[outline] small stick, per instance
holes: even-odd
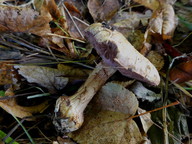
[[[64,4],[62,4],[62,5],[71,19],[75,26],[77,30],[83,39],[84,39],[84,37],[80,30],[79,29],[76,23],[68,10]]]

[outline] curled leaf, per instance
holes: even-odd
[[[159,37],[159,36],[164,40],[173,38],[172,37],[177,24],[177,18],[176,18],[174,10],[172,5],[167,3],[161,3],[161,5],[155,10],[151,19],[150,18],[149,26],[147,32],[149,31],[151,34]]]
[[[22,118],[30,116],[32,116],[33,113],[39,113],[45,110],[48,106],[49,105],[47,101],[40,104],[36,106],[25,107],[23,106],[18,105],[15,98],[10,98],[12,99],[8,99],[6,100],[0,101],[0,107],[2,108],[9,113],[17,117]],[[33,119],[29,119],[27,120],[31,120]]]

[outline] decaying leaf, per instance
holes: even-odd
[[[153,121],[151,119],[151,114],[150,113],[143,115],[139,116],[141,121],[144,132],[147,133],[149,129],[153,124]],[[147,111],[140,108],[138,108],[138,114],[140,114],[145,112]]]
[[[23,55],[23,53],[22,55],[20,51],[7,48],[1,48],[4,46],[1,46],[0,51],[0,56],[1,60],[8,60],[13,59],[11,60],[17,59],[21,59]]]
[[[133,30],[135,31],[130,31],[128,34],[128,39],[130,42],[135,48],[136,49],[141,52],[140,50],[143,48],[144,34],[145,33],[143,33],[139,30]],[[152,37],[148,37],[149,42],[151,38]],[[143,52],[142,54],[144,55]]]
[[[158,71],[159,71],[163,68],[164,64],[164,58],[161,56],[163,55],[161,55],[156,51],[151,51],[147,54],[146,58],[147,57],[151,63],[155,66]]]
[[[89,11],[93,18],[95,22],[107,21],[111,19],[113,17],[120,7],[119,1],[117,0],[112,0],[114,1],[108,0],[89,0],[87,6],[89,10]]]
[[[18,70],[18,71],[20,75],[21,75],[26,78],[28,82],[32,83],[36,83],[43,87],[47,88],[51,93],[53,93],[64,88],[70,79],[72,80],[76,78],[82,80],[86,79],[91,71],[91,70],[80,68],[76,68],[74,67],[61,64],[59,64],[57,69],[47,67],[37,66],[20,66],[18,65],[14,67],[20,70]]]
[[[161,94],[157,94],[150,90],[144,87],[142,83],[138,82],[135,82],[130,89],[136,96],[144,101],[145,100],[150,101],[148,102],[153,102],[155,100],[159,100],[161,98]]]
[[[130,36],[126,33],[128,33],[138,28],[139,24],[142,23],[145,27],[148,23],[148,19],[149,20],[152,14],[153,13],[149,10],[144,13],[146,14],[144,14],[137,12],[131,11],[133,12],[117,12],[115,16],[111,19],[109,25],[110,23],[112,27],[116,30],[122,33],[125,37],[129,37]],[[133,38],[135,38],[134,36]]]
[[[188,81],[192,79],[192,67],[191,69],[192,65],[192,61],[191,60],[186,62],[181,63],[173,68],[172,70],[171,68],[170,75],[170,80],[176,82],[176,83],[180,83]]]
[[[26,78],[27,81],[31,83],[36,83],[43,87],[47,88],[51,93],[55,93],[58,90],[60,90],[64,88],[68,82],[68,78],[64,77],[64,72],[57,69],[50,68],[46,67],[36,66],[21,66],[17,65],[19,66],[15,66],[15,68],[19,69],[18,72],[21,75]]]
[[[67,0],[69,1],[64,3],[65,5],[72,17],[69,16],[69,14],[66,14],[66,19],[69,29],[68,31],[71,37],[82,40],[84,40],[84,30],[87,28],[88,24],[87,25],[79,21],[81,20],[82,21],[86,21],[83,18],[83,13],[85,10],[85,5],[82,4],[82,1],[75,1]],[[75,16],[76,18],[73,17]],[[77,20],[78,19],[80,20]]]
[[[129,120],[129,121],[124,120],[127,116],[127,115],[120,113],[108,111],[102,111],[98,113],[96,110],[96,112],[92,110],[93,111],[88,112],[86,116],[84,126],[80,129],[77,131],[70,134],[68,135],[72,138],[79,143],[88,144],[88,143],[97,144],[136,144],[141,143],[142,139],[141,133],[140,132],[136,124],[133,120]]]
[[[44,36],[48,33],[50,33],[50,28],[49,23],[52,19],[49,13],[48,13],[45,15],[41,15],[36,11],[33,10],[29,8],[22,8],[10,6],[0,5],[0,32],[26,32],[35,34],[40,36]]]
[[[44,111],[48,106],[49,105],[47,101],[35,106],[26,107],[18,105],[15,98],[10,98],[12,99],[2,100],[0,102],[0,107],[2,108],[9,113],[17,117],[22,118],[30,116],[32,116],[33,113],[39,113]],[[29,119],[27,120],[31,120],[33,119]]]
[[[173,38],[172,37],[177,24],[177,21],[173,7],[171,4],[165,3],[162,2],[160,6],[154,12],[151,19],[150,20],[148,30],[146,32],[150,31],[149,32],[149,33],[155,36],[161,37],[164,40]]]
[[[8,65],[12,63],[10,62],[1,62],[0,65],[0,85],[10,85],[9,88],[10,88],[9,90],[15,91],[13,90],[18,90],[20,87],[19,79],[17,73],[14,68],[13,65]]]
[[[118,84],[112,83],[107,83],[107,84],[103,86],[96,97],[96,102],[99,108],[100,106],[102,110],[107,110],[119,112],[124,113],[130,115],[134,115],[136,112],[138,108],[138,102],[134,94],[122,86]]]
[[[133,0],[133,1],[145,6],[145,7],[149,8],[153,10],[156,10],[159,6],[159,1],[157,0]]]
[[[67,77],[72,78],[76,77],[83,78],[87,78],[88,77],[92,70],[81,68],[77,68],[70,66],[62,64],[58,64],[58,70],[62,71],[66,74],[63,74]]]

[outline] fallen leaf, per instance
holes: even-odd
[[[69,31],[68,31],[71,37],[82,40],[84,40],[84,28],[85,30],[88,26],[88,24],[84,24],[83,21],[85,21],[83,17],[81,11],[80,13],[79,8],[83,8],[86,9],[81,5],[83,5],[82,2],[72,1],[68,2],[65,2],[65,5],[72,17],[69,16],[69,14],[66,14],[66,18],[69,29]],[[76,6],[74,5],[75,3],[76,5]],[[78,3],[78,7],[77,5]],[[75,17],[77,18],[74,18]],[[77,20],[78,19],[80,20]]]
[[[139,116],[139,117],[141,121],[144,132],[147,133],[149,129],[153,124],[153,122],[151,118],[151,114],[149,113],[144,115]],[[138,114],[144,113],[147,111],[140,108],[138,108]]]
[[[114,1],[108,0],[89,0],[87,4],[87,6],[91,15],[93,18],[95,22],[107,21],[111,19],[113,17],[120,7],[119,1],[117,0],[112,0]]]
[[[179,64],[173,68],[171,69],[170,74],[169,76],[171,81],[173,81],[177,83],[182,83],[188,81],[192,79],[192,68],[191,70],[192,64],[192,60],[185,62]]]
[[[83,68],[78,68],[62,64],[58,64],[58,69],[59,71],[63,71],[65,76],[71,78],[77,77],[82,78],[87,78],[91,72],[92,70],[87,69]]]
[[[92,110],[87,113],[84,124],[79,130],[69,134],[69,136],[75,140],[76,142],[86,144],[90,143],[95,144],[136,144],[141,143],[142,139],[141,133],[140,132],[136,124],[133,120],[128,120],[130,121],[123,120],[128,116],[126,115],[121,113],[106,111],[96,112]]]
[[[107,83],[107,84],[103,86],[96,97],[96,102],[98,106],[96,107],[101,107],[102,110],[106,110],[118,112],[124,113],[130,115],[134,115],[136,112],[138,108],[138,103],[137,99],[133,93],[122,86],[118,84],[112,83]]]
[[[154,12],[151,19],[150,18],[149,26],[146,32],[148,32],[152,35],[156,36],[157,38],[165,40],[167,39],[171,39],[173,35],[175,29],[177,25],[177,18],[176,18],[174,10],[172,5],[167,3],[163,3],[163,1],[160,6]]]
[[[146,57],[148,58],[151,63],[155,66],[158,71],[159,71],[163,68],[164,64],[164,59],[162,55],[161,55],[156,51],[151,50],[147,55]]]
[[[20,87],[20,81],[18,75],[13,66],[12,64],[11,66],[12,62],[0,62],[0,85],[9,85],[10,90],[15,91],[13,90],[18,90]]]
[[[27,81],[31,83],[36,83],[43,87],[47,88],[50,92],[50,93],[54,93],[58,90],[60,90],[64,88],[67,84],[68,82],[68,78],[64,77],[64,72],[57,69],[45,67],[39,66],[24,66],[16,65],[15,68],[19,69],[18,72],[21,75],[25,78],[26,78]]]
[[[133,91],[133,92],[136,96],[144,101],[146,100],[150,102],[153,102],[155,100],[159,100],[161,98],[161,94],[157,94],[150,90],[144,87],[142,83],[140,82],[136,82],[131,86],[130,90]]]
[[[133,0],[133,1],[145,6],[145,7],[149,8],[153,10],[156,10],[159,6],[159,1],[157,0]]]
[[[110,20],[109,24],[116,30],[122,33],[125,37],[129,38],[129,33],[132,32],[138,28],[140,23],[144,24],[146,26],[148,24],[148,20],[149,20],[152,14],[152,12],[148,10],[148,11],[145,12],[145,14],[140,13],[132,11],[133,12],[123,12],[119,13],[121,12],[116,13],[116,15]],[[133,38],[135,38],[134,36]]]
[[[166,53],[172,57],[174,57],[181,56],[183,54],[175,48],[171,46],[171,45],[166,43],[165,41],[163,44],[163,48],[164,48]]]
[[[35,106],[26,107],[18,105],[15,98],[10,98],[12,99],[2,100],[0,102],[0,107],[4,109],[4,110],[12,115],[16,116],[17,117],[22,118],[30,116],[32,116],[33,113],[39,113],[44,111],[48,106],[49,105],[47,101]],[[31,119],[26,119],[29,120],[33,120]]]
[[[76,68],[71,66],[60,64],[58,64],[58,68],[56,69],[47,67],[37,66],[24,66],[16,65],[15,68],[17,68],[20,75],[21,75],[26,78],[28,82],[32,83],[36,83],[43,87],[47,88],[51,93],[55,93],[55,92],[64,88],[70,79],[71,80],[72,80],[76,78],[82,80],[86,79],[91,71],[91,70],[86,69],[82,68]]]
[[[144,34],[145,33],[143,33],[139,30],[133,30],[135,31],[131,31],[128,33],[128,37],[127,37],[130,42],[135,48],[136,49],[139,51],[143,48]],[[150,42],[150,37],[148,37],[148,38]]]
[[[1,48],[4,46],[0,46],[0,59],[3,60],[8,60],[13,59],[11,60],[17,59],[21,59],[23,55],[24,54],[20,54],[22,53],[18,50],[15,50],[7,48]]]
[[[34,9],[26,8],[22,8],[10,6],[0,5],[0,31],[3,32],[26,32],[35,34],[40,36],[44,36],[48,33],[50,33],[50,30],[49,23],[52,19],[49,13],[48,13],[45,15],[41,15],[36,11],[32,10]]]

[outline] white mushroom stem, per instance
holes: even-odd
[[[58,130],[62,132],[71,132],[77,130],[82,124],[84,120],[83,113],[84,110],[90,101],[97,92],[104,84],[111,75],[113,75],[116,71],[116,69],[111,68],[102,63],[99,63],[90,75],[87,80],[79,89],[74,95],[69,97],[63,96],[60,97],[57,101],[55,109],[57,121],[53,121]],[[58,115],[58,113],[60,118],[59,120]]]

